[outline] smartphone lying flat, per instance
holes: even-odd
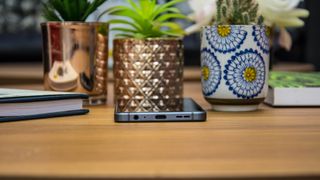
[[[185,98],[183,101],[183,109],[182,111],[172,112],[118,112],[117,109],[117,105],[116,107],[114,116],[115,122],[197,122],[206,121],[206,111],[201,108],[195,101],[190,98]]]

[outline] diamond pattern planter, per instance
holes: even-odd
[[[158,111],[166,111],[181,110],[182,106],[183,84],[183,47],[182,40],[178,39],[149,39],[145,40],[131,39],[118,39],[114,40],[114,72],[115,82],[114,86],[115,94],[115,101],[120,112],[135,112]]]

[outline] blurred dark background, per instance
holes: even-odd
[[[41,0],[0,0],[0,63],[41,62],[41,41],[40,24],[43,20],[41,17]],[[311,63],[315,66],[317,70],[320,70],[320,22],[319,24],[320,14],[319,10],[320,4],[320,0],[306,0],[300,5],[310,11],[310,17],[305,20],[306,24],[303,28],[293,29],[288,29],[293,39],[293,48],[288,52],[275,44],[273,51],[273,63],[286,62]],[[200,35],[198,33],[185,37],[185,63],[187,66],[200,65]],[[188,13],[190,10],[186,3],[179,8],[182,8],[184,12]],[[163,2],[164,0],[159,0]]]
[[[0,62],[36,62],[41,61],[41,36],[39,28],[41,20],[41,0],[0,0]]]

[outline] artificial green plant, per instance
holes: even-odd
[[[98,9],[101,5],[107,1],[108,0],[91,0],[93,1],[87,0],[48,0],[47,2],[43,3],[43,15],[46,20],[51,21],[80,21],[85,22],[88,17],[91,14]]]
[[[114,24],[121,24],[126,26],[124,27],[115,27],[111,29],[119,32],[117,36],[142,39],[146,38],[169,37],[180,37],[184,35],[184,31],[180,25],[176,22],[172,22],[169,20],[176,19],[184,19],[187,17],[182,14],[180,10],[173,6],[186,0],[172,0],[167,3],[163,4],[157,4],[157,0],[138,0],[136,3],[132,0],[127,0],[128,6],[118,6],[112,7],[105,11],[104,13],[110,14],[118,17],[107,22]]]
[[[217,0],[217,14],[216,18],[214,22],[215,23],[219,25],[240,25],[259,24],[259,25],[263,24],[264,20],[263,16],[259,15],[258,14],[259,7],[258,3],[254,0]]]

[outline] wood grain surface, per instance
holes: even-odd
[[[89,115],[4,123],[0,123],[0,178],[74,178],[207,178],[242,178],[301,177],[320,177],[320,108],[272,108],[262,105],[258,112],[230,113],[208,111],[208,118],[206,122],[196,123],[113,123],[112,93],[109,93],[108,106],[91,107]],[[185,84],[185,96],[192,97],[207,110],[211,107],[202,98],[200,82],[189,82]],[[41,89],[40,85],[29,85],[13,86],[20,88]],[[112,92],[112,87],[110,83],[108,92]],[[12,84],[5,87],[13,87]]]

